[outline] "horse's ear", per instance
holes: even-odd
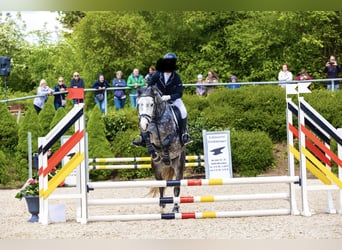
[[[141,94],[142,93],[140,88],[138,88],[137,93],[139,97]]]
[[[146,87],[144,86],[145,87],[138,88],[137,92],[138,94],[139,97],[145,90],[146,92]]]

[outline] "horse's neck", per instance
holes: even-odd
[[[158,121],[162,119],[167,112],[169,108],[170,104],[169,104],[165,102],[162,102],[157,105],[156,104],[156,109],[154,113],[154,117],[156,121]]]

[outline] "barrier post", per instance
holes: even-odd
[[[333,200],[332,190],[328,190],[327,193],[327,207],[326,212],[332,214],[332,213],[336,213],[336,211]],[[327,164],[325,164],[325,167],[331,171],[331,167]],[[330,145],[327,143],[325,143],[326,147],[330,149]],[[331,160],[330,156],[327,154],[325,154],[328,159]]]
[[[337,212],[338,214],[342,214],[342,189],[340,189],[339,192],[339,206]],[[342,145],[338,144],[338,156],[341,160],[342,158]],[[341,171],[342,166],[339,166],[338,164],[338,176],[341,181],[342,179],[342,169]],[[342,129],[340,128],[338,128],[337,131],[340,137],[341,136],[342,138]]]
[[[287,107],[286,112],[287,130],[287,142],[288,162],[288,175],[291,176],[295,176],[294,156],[291,152],[290,149],[290,145],[294,146],[293,138],[293,134],[289,128],[289,124],[293,125],[293,119],[292,114],[289,110],[289,107]],[[291,214],[294,215],[299,215],[300,213],[297,207],[295,192],[295,184],[290,182],[289,187],[290,200],[291,210]],[[288,106],[288,102],[292,100],[290,98],[286,98],[287,102],[287,106]]]
[[[301,185],[302,205],[302,215],[307,216],[311,216],[311,214],[308,203],[307,188],[307,181],[306,162],[306,157],[301,149],[306,146],[305,145],[305,135],[302,131],[301,128],[301,124],[305,124],[304,114],[300,107],[300,103],[303,98],[304,97],[298,97],[299,102],[298,107],[298,128],[299,142],[300,162],[300,175]]]

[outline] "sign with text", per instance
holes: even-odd
[[[203,139],[205,159],[205,169],[206,179],[219,178],[233,178],[232,169],[231,153],[230,142],[230,131],[222,131],[208,132],[205,130],[203,130]]]

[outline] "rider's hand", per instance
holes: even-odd
[[[169,95],[164,95],[161,97],[163,101],[167,101],[171,99],[171,96]]]

